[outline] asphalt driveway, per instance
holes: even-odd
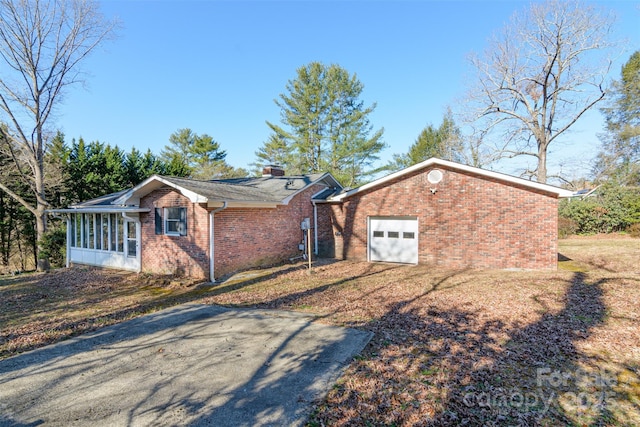
[[[303,425],[315,400],[324,396],[354,355],[361,351],[371,337],[367,332],[312,323],[312,317],[298,313],[266,310],[228,309],[216,306],[188,304],[152,314],[5,360],[0,362],[0,426],[70,425],[115,426],[158,425],[213,425],[218,426]]]

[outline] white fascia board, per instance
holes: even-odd
[[[570,197],[573,193],[569,190],[520,178],[505,174],[478,168],[450,161],[435,158],[431,158],[422,162],[401,170],[339,195],[329,198],[327,202],[336,201],[340,201],[353,195],[384,184],[393,180],[431,166],[439,166],[456,170],[463,171],[486,177],[491,178],[510,183],[555,194],[559,197]]]
[[[161,184],[174,188],[187,198],[193,203],[205,203],[209,200],[207,198],[190,190],[188,190],[176,184],[157,175],[153,175],[118,198],[114,200],[113,204],[119,204],[124,205],[133,203],[138,204],[141,197],[143,197],[156,189],[161,187]]]
[[[105,206],[97,207],[91,206],[93,207],[82,207],[74,208],[58,209],[54,209],[46,210],[46,212],[51,213],[145,213],[150,211],[150,208],[128,207],[117,207]]]

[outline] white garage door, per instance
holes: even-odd
[[[418,264],[418,222],[416,218],[398,217],[371,217],[369,225],[369,259],[372,261],[379,261]]]

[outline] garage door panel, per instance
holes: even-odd
[[[371,261],[379,261],[418,264],[418,221],[414,218],[370,218],[369,246],[369,256]]]

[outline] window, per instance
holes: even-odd
[[[131,257],[135,257],[137,253],[136,248],[137,244],[136,237],[136,226],[135,222],[127,221],[127,256]]]
[[[413,232],[403,232],[403,238],[406,239],[414,239],[415,237],[415,233]]]
[[[76,245],[76,239],[75,241],[76,231],[75,232],[76,223],[75,214],[71,214],[69,222],[70,228],[69,237],[70,235],[70,246],[75,247]]]
[[[373,237],[384,237],[384,232],[382,231],[373,231]]]
[[[109,213],[110,225],[110,243],[109,250],[115,252],[117,249],[117,229],[116,214],[112,213],[110,215]]]
[[[94,214],[87,214],[86,216],[88,219],[87,227],[88,229],[88,248],[91,249],[95,249],[94,244],[94,237],[95,233],[94,224]]]
[[[187,235],[186,212],[186,208],[165,208],[164,211],[165,218],[164,219],[164,231],[166,235],[183,236]]]
[[[117,252],[124,253],[124,227],[123,225],[124,221],[122,216],[118,215],[117,218]]]
[[[110,250],[109,249],[109,215],[105,213],[106,214],[102,214],[102,249],[106,251]]]
[[[82,219],[82,214],[74,213],[73,216],[73,220],[75,224],[75,237],[74,246],[77,247],[82,247],[82,232],[83,228]]]
[[[96,230],[95,249],[99,249],[98,250],[102,249],[102,240],[101,236],[102,228],[102,218],[101,214],[96,214],[95,220],[96,222]]]
[[[89,219],[90,215],[85,213],[82,218],[83,224],[83,228],[82,247],[85,248],[89,248],[88,242],[89,240]]]
[[[399,232],[393,231],[388,231],[388,235],[387,233],[388,238],[399,238]]]

